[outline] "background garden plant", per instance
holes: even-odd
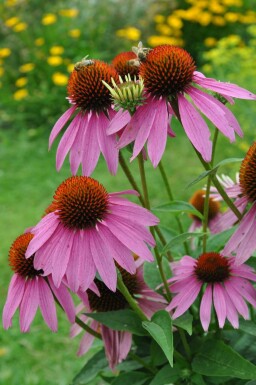
[[[141,19],[137,18],[138,8],[133,9],[134,17],[130,16],[128,29],[122,28],[128,24],[120,19],[118,25],[114,25],[107,19],[97,24],[91,23],[91,28],[99,34],[93,35],[89,27],[83,28],[83,23],[89,13],[83,13],[76,4],[71,10],[66,4],[56,4],[54,9],[45,3],[36,14],[44,29],[39,33],[31,32],[29,21],[27,27],[23,24],[26,20],[28,7],[33,5],[23,2],[13,2],[9,1],[4,3],[4,44],[2,48],[2,88],[5,96],[2,102],[3,118],[1,136],[1,190],[2,235],[1,259],[4,271],[2,275],[4,280],[1,290],[5,298],[10,274],[6,261],[9,247],[12,241],[28,227],[36,223],[49,203],[56,186],[70,174],[67,161],[59,174],[54,172],[55,162],[55,146],[49,154],[46,144],[51,127],[66,107],[65,102],[66,91],[65,86],[69,73],[62,61],[55,56],[69,59],[72,65],[86,55],[109,61],[120,51],[128,50],[142,38],[146,42],[148,36],[153,35],[153,16],[159,16],[164,9],[161,3],[157,9],[151,3],[147,4],[147,14],[139,9],[144,20],[149,21],[148,25],[143,24]],[[33,332],[28,336],[19,336],[17,324],[7,333],[1,333],[1,362],[4,368],[1,372],[1,383],[19,383],[21,377],[28,383],[56,383],[68,383],[83,364],[85,358],[73,359],[78,345],[66,338],[69,326],[59,312],[60,332],[56,335],[50,334],[42,323],[41,318],[37,316]],[[235,28],[239,37],[234,38],[226,37],[218,41],[214,49],[201,56],[205,47],[200,37],[198,52],[198,62],[206,75],[225,81],[235,82],[239,72],[240,86],[251,89],[253,73],[253,67],[246,58],[255,56],[254,28],[249,26],[245,23],[232,24],[232,35]],[[188,200],[199,184],[186,188],[188,184],[200,174],[202,170],[185,137],[181,133],[177,122],[175,122],[180,137],[174,139],[180,152],[178,157],[175,145],[168,144],[162,164],[170,170],[171,180],[175,181],[174,194],[183,200]],[[244,138],[231,145],[223,138],[218,138],[218,149],[216,156],[215,163],[227,157],[243,157],[254,139],[251,103],[239,101],[232,109],[239,121],[245,133]],[[229,336],[232,345],[240,352],[246,348],[246,357],[253,362],[253,325],[249,324],[250,330],[241,322],[241,330],[247,330],[244,335],[240,330],[232,336],[231,331],[227,330],[224,337]],[[162,184],[159,173],[146,161],[146,172],[149,178],[151,203],[153,207],[168,201],[168,194],[158,187]],[[115,179],[107,174],[105,165],[101,160],[93,176],[104,184],[113,186],[112,191],[129,188],[129,183],[120,169]],[[78,38],[79,32],[73,32],[73,36],[77,35],[76,45],[67,43],[70,53],[61,53],[60,34],[68,35],[67,30],[72,23],[72,30],[80,29],[84,35]],[[36,59],[33,41],[42,38],[46,38],[44,58]],[[158,211],[162,225],[173,228],[174,233],[178,228],[173,214],[167,217]],[[221,169],[233,176],[238,169],[238,165],[228,164]],[[7,21],[18,15],[21,21],[13,24],[20,26],[15,28],[6,26]],[[105,30],[111,26],[109,36],[113,37],[115,44],[108,48]],[[243,2],[238,12],[242,14],[250,10],[250,2]],[[131,170],[138,184],[140,183],[136,165],[131,163]],[[17,71],[21,66],[35,63],[37,67],[27,66],[25,76]],[[180,218],[185,228],[192,222],[184,213]],[[26,371],[26,379],[17,366],[13,370],[12,360],[19,360],[19,367]],[[93,5],[94,19],[103,12]],[[181,245],[174,245],[174,254],[181,255]],[[156,357],[160,351],[154,345],[156,365],[163,365]],[[65,374],[59,364],[60,353],[64,363]],[[105,380],[112,374],[105,369],[103,375]],[[229,30],[214,27],[218,32],[229,33]],[[184,36],[188,38],[192,35],[190,26]],[[101,381],[87,376],[91,384]],[[153,275],[149,265],[145,276]],[[96,344],[90,355],[99,349],[99,344]],[[27,357],[22,355],[24,345],[27,349]],[[131,155],[126,151],[124,155],[127,161]],[[167,230],[163,228],[166,237],[171,237]],[[61,71],[54,78],[55,68]],[[186,174],[179,173],[186,165]],[[78,15],[82,28],[76,28],[78,23]],[[182,372],[186,378],[188,372],[183,368]],[[170,15],[171,11],[166,9],[166,16]],[[184,4],[178,4],[177,9],[182,8]],[[28,95],[23,91],[30,87]],[[24,61],[21,52],[27,55]],[[20,87],[13,83],[19,80]],[[190,164],[183,161],[191,158]],[[14,95],[19,88],[18,98]],[[62,350],[57,357],[56,350]],[[246,383],[246,379],[236,383]],[[25,84],[27,78],[32,82]],[[197,376],[194,381],[202,380]],[[43,40],[37,40],[39,46]],[[200,187],[205,185],[202,179]],[[111,19],[110,5],[108,11]],[[115,30],[118,36],[115,41]],[[96,6],[104,6],[100,2]],[[207,33],[211,30],[208,25]],[[47,40],[47,26],[49,35]],[[16,39],[21,40],[19,45]],[[57,345],[52,344],[53,339]]]

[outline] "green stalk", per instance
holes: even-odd
[[[76,315],[75,321],[78,325],[90,334],[99,339],[103,339],[102,338],[101,334],[97,332],[91,328],[86,324],[78,317]]]
[[[159,371],[154,367],[151,367],[153,366],[145,362],[142,358],[131,352],[130,351],[129,355],[133,360],[138,362],[139,363],[144,367],[152,373],[155,374]]]

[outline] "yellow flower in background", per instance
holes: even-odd
[[[160,32],[161,34],[166,35],[170,35],[172,34],[172,30],[168,25],[164,24],[159,24],[156,26],[156,30]]]
[[[227,21],[232,23],[233,22],[237,22],[239,18],[239,14],[234,12],[228,12],[224,14],[224,17]]]
[[[61,86],[65,86],[68,82],[68,76],[62,73],[58,72],[57,72],[52,75],[52,80],[55,85]]]
[[[5,3],[6,6],[8,7],[12,7],[16,5],[17,4],[17,0],[6,0]]]
[[[246,24],[252,24],[256,22],[256,13],[255,15],[253,14],[247,14],[245,15],[239,15],[239,22]]]
[[[241,7],[243,4],[243,0],[222,0],[222,3],[225,5],[230,6],[234,6]]]
[[[215,13],[217,13],[221,14],[225,13],[226,9],[225,7],[221,5],[217,2],[211,1],[209,4],[209,10]]]
[[[5,48],[0,48],[0,58],[4,58],[10,56],[11,52],[10,48],[4,47]]]
[[[41,46],[45,44],[45,39],[43,38],[36,38],[34,42],[36,46]]]
[[[123,37],[133,41],[138,41],[140,39],[141,33],[137,28],[133,27],[128,27],[124,29],[120,29],[116,31],[116,35],[119,37]]]
[[[205,26],[209,25],[212,19],[212,15],[208,12],[202,12],[198,17],[198,22],[203,26]],[[218,17],[217,15],[216,17]]]
[[[176,39],[172,37],[166,36],[161,36],[153,35],[148,38],[147,42],[151,47],[155,47],[159,45],[166,44],[174,45],[179,46],[183,46],[184,44],[183,40],[181,39]]]
[[[164,23],[165,19],[166,18],[162,15],[158,14],[154,16],[154,21],[157,23]]]
[[[12,27],[20,21],[18,17],[12,17],[8,19],[3,23],[8,27]]]
[[[79,12],[77,9],[63,9],[58,11],[59,15],[66,17],[73,18],[77,16]]]
[[[21,32],[27,29],[28,26],[27,23],[23,22],[21,22],[17,24],[13,27],[13,30],[16,32]]]
[[[226,24],[226,20],[221,16],[213,16],[212,19],[212,23],[215,25],[220,26],[224,26]]]
[[[33,63],[26,63],[19,67],[19,71],[22,73],[26,73],[31,71],[35,68],[35,64]]]
[[[176,29],[181,29],[183,27],[183,23],[181,19],[175,16],[171,15],[167,18],[167,20],[168,24],[172,27]]]
[[[13,99],[17,101],[21,100],[27,97],[28,95],[28,90],[26,89],[19,89],[21,90],[17,90],[13,95]]]
[[[28,81],[26,77],[22,77],[18,79],[17,79],[15,83],[16,86],[19,87],[24,87],[27,83]]]
[[[54,24],[57,20],[57,19],[56,15],[52,13],[47,13],[49,14],[44,15],[41,21],[43,25],[49,25]]]
[[[67,70],[70,74],[73,70],[75,65],[74,63],[70,63],[69,65],[68,63]]]
[[[53,56],[62,54],[64,51],[64,47],[60,46],[54,46],[50,48],[50,52],[52,56],[53,54]]]
[[[3,76],[5,71],[3,67],[0,67],[0,77],[2,77]]]
[[[63,58],[59,56],[51,56],[47,58],[47,61],[49,65],[53,66],[57,66],[61,64],[62,64],[63,60]]]
[[[70,36],[74,38],[79,38],[81,34],[81,33],[80,29],[73,29],[69,31],[68,34]]]
[[[205,46],[208,47],[212,47],[216,45],[217,41],[217,39],[213,37],[209,37],[205,39],[204,42]]]
[[[211,73],[212,69],[212,66],[209,64],[204,64],[202,68],[204,73]]]

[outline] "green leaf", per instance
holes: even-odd
[[[234,226],[233,228],[226,230],[220,233],[209,236],[208,240],[207,241],[207,251],[213,251],[217,252],[220,251],[234,232],[235,230]]]
[[[95,319],[104,325],[109,327],[114,330],[126,331],[130,331],[134,334],[141,335],[147,335],[142,327],[140,319],[135,312],[129,309],[122,309],[124,310],[111,311],[107,312],[85,313],[88,317]]]
[[[129,372],[138,369],[142,367],[142,364],[138,363],[139,362],[128,360],[126,360],[116,366],[116,370],[118,371],[122,371]]]
[[[168,365],[167,365],[160,369],[153,379],[150,383],[149,385],[165,385],[169,384],[174,383],[180,378],[181,374],[181,370],[178,366],[177,363],[174,368],[172,368]]]
[[[256,336],[256,326],[254,322],[250,321],[243,320],[241,319],[239,323],[239,329],[248,334],[253,335],[251,336]]]
[[[152,209],[153,211],[166,212],[178,214],[183,213],[187,213],[192,214],[200,218],[202,220],[203,216],[194,206],[187,202],[185,201],[181,201],[175,200],[165,204],[155,207]]]
[[[154,290],[161,284],[162,284],[162,279],[159,270],[157,262],[145,262],[144,265],[144,279],[146,283],[150,288]],[[163,258],[162,261],[163,269],[165,273],[165,275],[167,279],[171,277],[171,272],[169,263],[166,258]]]
[[[192,327],[193,317],[190,313],[186,312],[186,313],[174,320],[173,321],[173,325],[176,326],[177,326],[185,330],[186,330],[189,335],[192,335]]]
[[[187,185],[187,189],[188,188],[196,184],[201,180],[208,176],[208,175],[215,174],[217,173],[218,169],[224,165],[237,162],[242,162],[243,158],[227,158],[229,159],[225,159],[217,164],[213,169],[206,171],[201,174],[195,179]]]
[[[252,380],[252,381],[247,382],[245,385],[256,385],[256,380]]]
[[[191,379],[193,384],[198,385],[206,385],[206,384],[204,380],[200,374],[195,374],[195,373],[191,375]]]
[[[245,379],[256,379],[256,366],[251,363],[244,358],[230,347],[223,342],[218,340],[209,340],[204,343],[202,348],[200,352],[196,355],[192,363],[192,367],[194,371],[200,374],[208,376],[230,376],[234,378]]]
[[[197,237],[197,238],[201,237],[205,235],[205,233],[201,232],[193,232],[189,233],[184,233],[174,237],[165,245],[161,251],[162,256],[163,255],[168,251],[178,244],[183,243],[193,238],[193,237]]]
[[[125,373],[122,374],[117,377],[112,383],[112,385],[141,385],[143,384],[150,378],[148,374],[147,373],[139,372],[129,372],[129,374]]]
[[[88,384],[103,370],[108,367],[108,363],[106,359],[104,350],[102,350],[97,353],[86,363],[82,369],[76,376],[73,380],[72,385],[83,385]]]
[[[173,366],[173,342],[172,325],[172,321],[170,317],[169,313],[164,310],[160,310],[153,315],[151,321],[144,321],[142,324],[143,326],[160,346],[165,354],[171,366]]]

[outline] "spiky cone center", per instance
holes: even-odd
[[[111,85],[111,77],[118,83],[118,74],[114,68],[106,63],[98,60],[88,60],[89,64],[81,64],[80,66],[76,65],[70,76],[67,87],[69,100],[83,110],[88,111],[94,111],[98,112],[105,111],[111,106],[111,96],[109,90],[103,85],[102,80]]]
[[[201,255],[198,259],[196,263],[195,270],[196,275],[199,280],[205,283],[212,283],[223,282],[230,277],[230,267],[229,262],[227,258],[217,253],[213,252],[208,252],[210,253],[205,253]]]
[[[19,236],[13,243],[9,251],[9,264],[12,270],[17,274],[22,277],[26,279],[31,279],[43,273],[43,270],[36,270],[33,265],[34,255],[29,258],[25,258],[25,254],[28,246],[34,235],[30,233],[26,233]]]
[[[205,194],[205,190],[197,190],[192,196],[188,202],[192,205],[203,215],[204,213]],[[213,198],[209,197],[208,220],[209,219],[210,220],[214,218],[220,211],[220,204],[219,202],[214,200]],[[198,217],[192,214],[191,213],[191,217],[194,219],[198,219]]]
[[[115,69],[120,76],[124,77],[129,74],[132,78],[134,77],[138,78],[139,72],[139,67],[132,63],[134,62],[132,61],[138,59],[135,53],[131,51],[127,51],[129,52],[123,52],[119,54],[112,60],[112,64]]]
[[[111,291],[101,280],[95,279],[95,283],[100,293],[100,297],[88,288],[87,292],[90,306],[91,310],[99,312],[104,312],[111,311],[120,310],[124,309],[128,307],[128,303],[124,297],[118,289],[116,292]],[[131,295],[135,294],[137,290],[137,283],[136,274],[132,275],[127,272],[123,268],[118,267],[121,273],[123,281],[129,291]]]
[[[250,202],[255,202],[256,200],[256,142],[254,142],[252,146],[249,149],[244,159],[241,164],[240,168],[239,179],[243,195],[247,197]]]
[[[102,220],[107,212],[108,208],[108,194],[104,187],[97,181],[92,178],[84,176],[72,176],[64,181],[57,189],[54,196],[54,200],[50,208],[55,211],[63,225],[71,229],[83,229],[95,227],[96,223]]]
[[[144,63],[142,63],[140,67],[140,74],[144,80],[145,89],[154,96],[159,98],[162,97],[176,97],[177,93],[185,92],[187,88],[192,82],[193,72],[195,71],[196,67],[193,59],[188,52],[181,48],[169,45],[160,45],[149,52]]]

